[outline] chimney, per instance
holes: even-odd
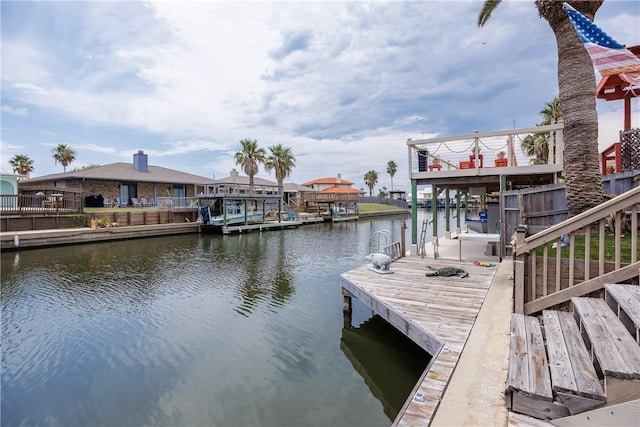
[[[336,183],[340,184],[341,182],[341,174],[339,173],[338,172],[337,177]]]
[[[148,172],[148,155],[144,154],[143,150],[138,150],[138,151],[133,157],[133,166],[134,170],[141,172]]]
[[[239,172],[234,168],[233,168],[230,173],[230,177],[237,177],[239,176]]]

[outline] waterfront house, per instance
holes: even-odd
[[[301,184],[303,186],[309,187],[323,194],[349,194],[358,195],[366,193],[362,190],[352,188],[353,182],[342,179],[341,174],[338,173],[336,177],[329,177],[317,179]]]
[[[309,194],[305,197],[305,210],[308,212],[316,211],[325,214],[330,214],[335,220],[338,216],[347,219],[357,219],[357,204],[360,196],[366,193],[362,190],[352,188],[353,182],[342,179],[341,174],[338,173],[336,177],[329,177],[316,179],[302,184],[302,186],[308,187],[317,191],[317,193]]]
[[[18,193],[18,179],[23,176],[14,173],[10,173],[0,167],[0,207],[3,208],[8,207],[12,207],[15,203],[15,197],[1,197],[5,195],[12,196],[16,196]]]
[[[46,175],[23,180],[19,184],[19,191],[24,194],[35,194],[39,192],[63,194],[68,191],[81,191],[85,206],[96,207],[114,207],[137,206],[185,205],[188,199],[203,191],[206,184],[211,182],[211,178],[204,177],[167,168],[149,165],[147,155],[141,150],[133,155],[133,163],[118,162],[93,168]]]

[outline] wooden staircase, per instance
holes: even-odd
[[[541,317],[513,313],[511,320],[511,347],[505,394],[507,406],[511,411],[542,419],[556,419],[585,412],[596,408],[640,399],[640,285],[606,284],[605,289],[605,298],[571,297],[572,312],[552,310],[544,310]]]

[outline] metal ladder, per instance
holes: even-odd
[[[422,259],[423,257],[424,259],[425,254],[426,232],[427,234],[428,220],[426,219],[424,220],[423,220],[418,249],[418,255],[420,255]]]

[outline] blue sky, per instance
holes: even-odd
[[[394,188],[409,190],[406,140],[537,125],[543,105],[557,95],[556,44],[546,20],[539,18],[533,0],[503,2],[483,29],[475,25],[482,1],[306,2],[265,2],[171,1],[15,2],[1,1],[2,108],[1,167],[11,171],[8,161],[16,154],[25,154],[34,160],[34,177],[62,171],[62,165],[54,163],[51,149],[59,144],[69,144],[78,155],[70,167],[132,161],[133,153],[144,149],[151,164],[216,178],[226,177],[234,166],[233,156],[243,138],[257,139],[261,148],[280,143],[291,148],[298,161],[289,182],[302,182],[339,173],[360,189],[365,171],[379,171],[379,186],[391,186],[385,163],[394,159],[400,168],[394,179]],[[640,44],[640,1],[606,0],[594,22],[621,44]],[[623,122],[623,103],[598,101],[601,149],[616,141]],[[632,126],[640,127],[640,106],[634,99]],[[275,177],[261,170],[258,176],[275,181]]]

